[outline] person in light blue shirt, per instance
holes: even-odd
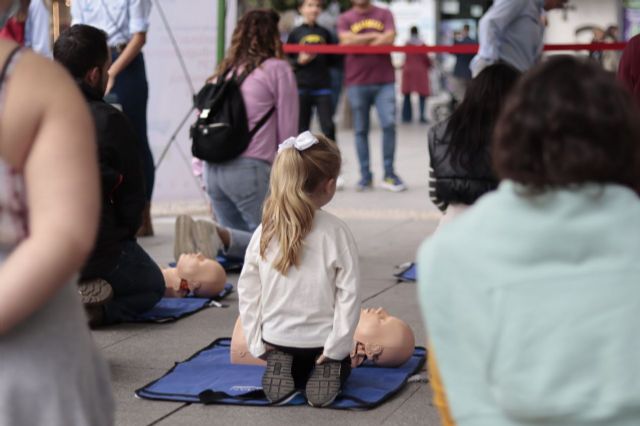
[[[101,29],[107,33],[113,62],[108,71],[109,79],[106,92],[108,98],[115,98],[114,103],[120,104],[124,113],[129,117],[140,139],[140,153],[143,163],[148,203],[145,211],[143,224],[139,236],[153,235],[149,212],[155,174],[154,165],[147,134],[147,116],[148,86],[142,48],[146,42],[146,34],[149,28],[149,19],[152,5],[150,0],[73,0],[71,6],[72,24],[85,24]]]
[[[418,255],[419,296],[431,346],[431,373],[442,378],[434,399],[444,419],[450,418],[456,426],[640,426],[640,236],[640,111],[628,92],[608,73],[595,64],[569,56],[556,56],[527,72],[509,97],[496,125],[492,156],[495,171],[502,181],[497,190],[484,196],[422,245]]]
[[[487,66],[498,61],[506,62],[522,72],[532,67],[540,58],[543,47],[544,26],[541,19],[543,11],[563,7],[567,0],[496,0],[480,20],[479,27],[479,49],[478,53],[471,62],[470,68],[474,77]]]
[[[25,46],[30,48],[37,53],[52,59],[51,29],[51,13],[47,5],[44,0],[32,0],[29,5],[28,13],[25,25]]]

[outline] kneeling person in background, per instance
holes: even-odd
[[[127,321],[153,307],[161,298],[165,289],[162,273],[156,264],[136,241],[135,235],[140,225],[142,214],[146,201],[144,180],[141,163],[137,149],[136,133],[128,120],[120,111],[103,101],[108,78],[107,71],[111,63],[106,34],[102,30],[86,25],[75,25],[61,34],[54,46],[54,58],[68,69],[80,87],[89,105],[96,127],[102,190],[102,208],[99,232],[92,254],[81,272],[80,292],[89,316],[90,326],[97,326]]]

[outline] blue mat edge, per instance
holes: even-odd
[[[235,287],[231,282],[226,282],[224,290],[220,294],[215,296],[211,298],[203,298],[201,299],[208,301],[199,308],[193,311],[184,314],[178,317],[169,317],[158,320],[159,319],[154,319],[138,318],[128,322],[130,323],[147,324],[163,324],[176,322],[181,319],[186,318],[195,314],[209,307],[212,301],[219,302],[223,300],[235,291]]]
[[[415,278],[409,278],[404,275],[413,268],[417,267],[415,260],[414,262],[409,262],[408,266],[404,268],[400,271],[396,273],[392,274],[398,279],[399,282],[415,282],[418,280]]]
[[[231,337],[224,337],[216,339],[211,343],[198,351],[185,360],[180,362],[175,362],[174,366],[160,377],[135,390],[134,393],[137,398],[161,401],[178,402],[169,398],[164,394],[158,394],[152,391],[145,391],[146,388],[151,386],[173,372],[179,365],[190,361],[202,353],[218,345],[222,345],[230,347],[231,341]],[[428,351],[425,347],[417,346],[413,350],[419,349],[425,352],[416,367],[399,386],[380,400],[364,408],[335,407],[331,406],[325,408],[340,410],[359,411],[372,409],[378,407],[397,395],[400,390],[405,387],[408,381],[409,377],[419,373],[425,365],[428,355]],[[193,401],[190,403],[201,403],[200,399],[190,396],[192,395],[170,394],[173,396],[180,396]],[[213,405],[242,405],[242,403],[220,401]],[[252,407],[268,407],[273,406],[270,404],[262,404],[258,405],[252,405]],[[189,403],[184,401],[182,403]]]

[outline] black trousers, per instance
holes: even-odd
[[[300,110],[299,117],[299,133],[309,130],[313,114],[314,106],[317,113],[322,133],[331,140],[335,141],[335,126],[333,120],[333,102],[331,94],[315,95],[308,91],[301,90],[299,93],[299,106]]]
[[[127,241],[123,245],[116,267],[108,273],[99,275],[112,286],[114,293],[113,299],[104,305],[104,317],[105,325],[130,321],[138,315],[149,310],[157,304],[164,295],[165,287],[164,279],[160,269],[156,263],[135,241]]]
[[[316,364],[315,363],[317,359],[323,352],[323,347],[313,348],[297,348],[280,346],[264,341],[268,345],[272,346],[277,350],[293,356],[292,373],[296,389],[305,389],[308,380]],[[351,372],[351,358],[348,356],[341,361],[341,387],[345,383]]]

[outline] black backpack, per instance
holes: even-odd
[[[249,130],[245,106],[240,89],[241,84],[249,73],[243,73],[239,78],[234,71],[228,79],[229,69],[218,78],[216,83],[207,83],[194,98],[194,106],[200,110],[200,115],[189,131],[192,142],[192,155],[207,162],[220,163],[234,159],[243,153],[247,148],[252,138],[267,121],[275,110],[275,105],[260,119],[253,129]]]

